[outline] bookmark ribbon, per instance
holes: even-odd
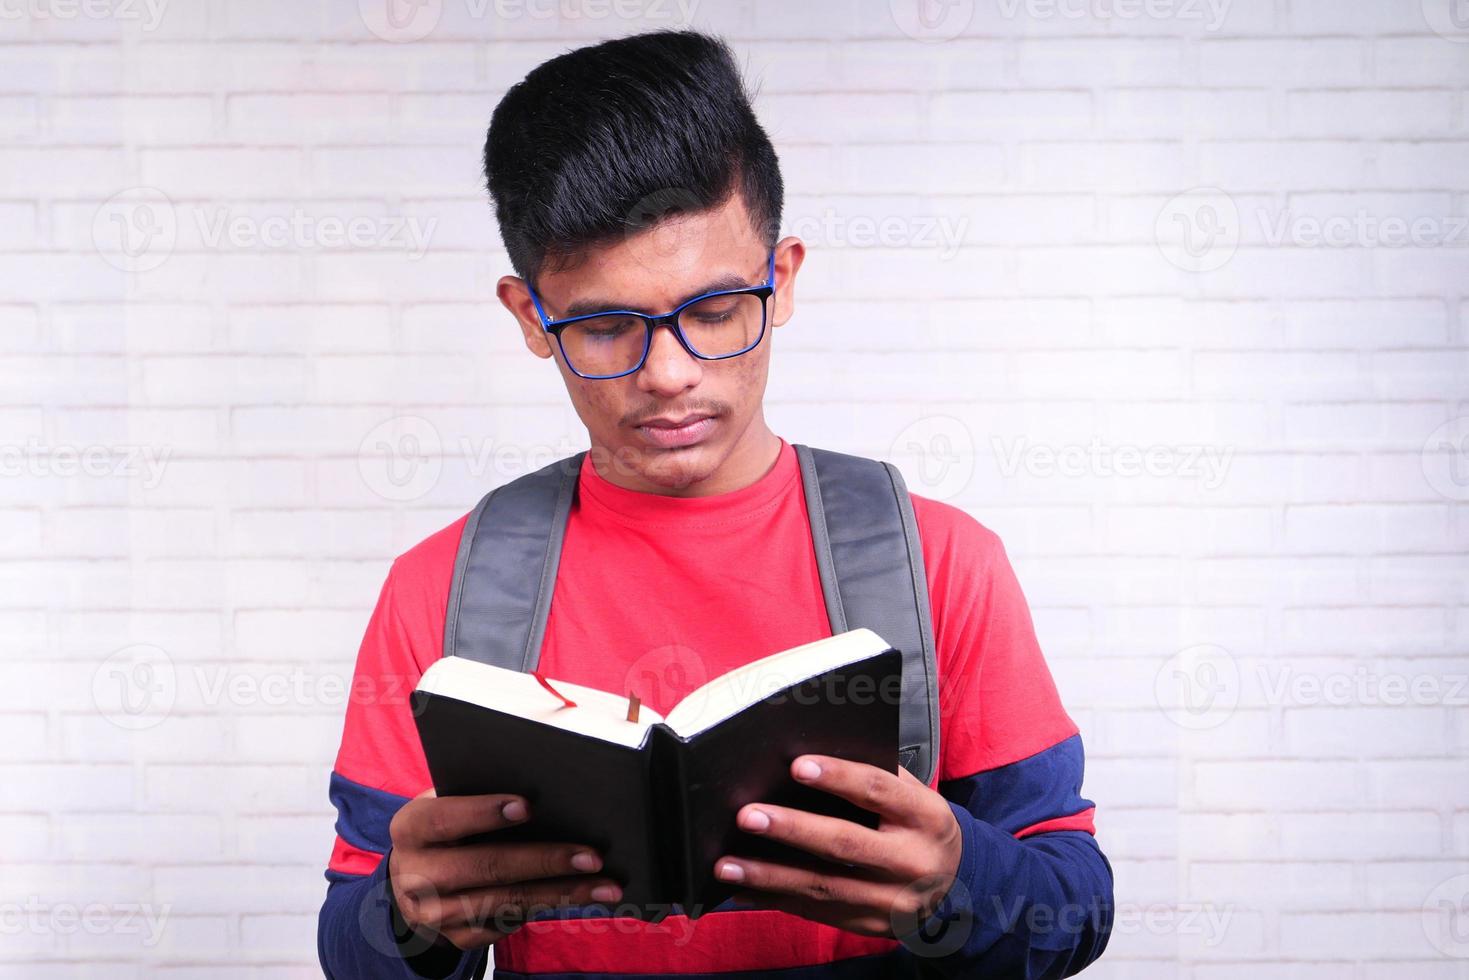
[[[550,684],[547,679],[537,672],[532,671],[532,674],[539,683],[544,688],[555,697],[562,701],[564,707],[572,708],[577,707],[576,703],[563,695]]]

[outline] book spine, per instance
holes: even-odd
[[[651,852],[659,856],[662,897],[681,906],[692,899],[692,873],[690,856],[691,836],[687,823],[686,803],[685,748],[683,741],[664,724],[654,725],[650,756],[653,820],[653,838]]]

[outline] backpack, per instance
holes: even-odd
[[[932,781],[938,757],[939,727],[936,664],[927,582],[912,503],[899,470],[890,463],[795,444],[827,615],[833,634],[861,627],[870,628],[902,653],[902,691],[899,727],[899,763],[926,785]],[[443,653],[522,671],[537,669],[568,517],[585,450],[520,477],[486,494],[468,517],[458,546],[446,616]]]

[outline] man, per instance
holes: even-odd
[[[877,812],[878,829],[757,803],[740,810],[738,827],[796,845],[812,858],[791,866],[726,854],[717,873],[744,888],[736,900],[693,921],[678,914],[656,924],[586,912],[621,896],[593,850],[577,840],[537,845],[495,842],[495,830],[537,817],[527,800],[511,796],[435,798],[405,698],[383,693],[411,685],[441,651],[449,585],[464,518],[433,535],[394,561],[364,638],[330,794],[339,814],[318,938],[323,968],[333,978],[476,976],[493,945],[497,976],[632,977],[719,973],[723,977],[1066,976],[1100,956],[1111,925],[1111,870],[1093,838],[1093,806],[1081,797],[1083,749],[1038,649],[1024,598],[997,538],[958,509],[913,495],[936,637],[941,735],[934,784],[835,758],[794,759],[791,777]],[[631,673],[657,665],[643,698],[661,712],[696,684],[752,659],[830,634],[793,446],[768,428],[761,407],[776,329],[791,319],[804,244],[777,237],[783,193],[779,166],[726,46],[696,32],[664,32],[621,39],[563,54],[533,70],[495,109],[485,148],[485,175],[515,275],[499,280],[497,296],[518,322],[531,353],[554,362],[591,440],[567,526],[539,667],[548,676],[622,693]],[[649,322],[608,310],[659,315],[682,308],[677,318]]]

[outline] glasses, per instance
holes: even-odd
[[[555,321],[548,318],[534,287],[527,286],[544,328],[555,336],[568,367],[583,379],[607,379],[625,376],[640,370],[647,358],[655,328],[668,324],[687,353],[702,360],[720,360],[742,355],[758,346],[765,332],[768,299],[774,292],[774,250],[770,252],[766,282],[753,286],[713,292],[694,297],[663,315],[648,315],[626,310],[614,310],[565,318]]]

